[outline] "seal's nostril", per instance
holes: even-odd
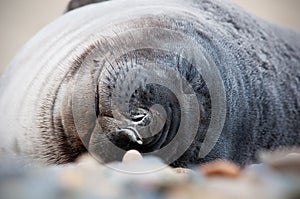
[[[138,114],[140,115],[135,115],[131,117],[132,121],[137,122],[144,120],[142,119],[147,115],[143,114]]]
[[[150,124],[151,120],[151,112],[147,110],[141,108],[137,108],[139,109],[136,109],[132,111],[131,111],[130,115],[130,119],[133,121],[133,125],[146,126]]]

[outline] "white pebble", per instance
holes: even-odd
[[[131,150],[127,151],[123,157],[122,162],[126,164],[129,163],[139,160],[143,159],[142,155],[141,154],[141,153],[136,150]]]

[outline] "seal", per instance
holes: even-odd
[[[127,150],[135,149],[144,154],[157,155],[173,166],[183,167],[220,158],[230,160],[242,165],[256,162],[256,151],[300,144],[300,33],[275,25],[253,16],[228,1],[220,0],[174,0],[159,1],[155,0],[120,0],[118,1],[72,1],[69,5],[69,11],[35,35],[20,51],[3,74],[0,86],[0,138],[2,151],[26,156],[46,164],[61,164],[73,161],[81,154],[88,151],[98,158],[107,162],[121,159]]]

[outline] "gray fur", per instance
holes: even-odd
[[[266,22],[247,13],[243,9],[223,0],[180,0],[162,2],[163,6],[169,7],[181,5],[182,9],[197,11],[201,18],[192,23],[180,24],[169,24],[178,30],[195,37],[197,41],[213,59],[221,73],[226,91],[227,103],[226,121],[221,136],[212,151],[203,159],[198,159],[200,141],[196,140],[186,153],[173,164],[177,166],[185,166],[218,158],[222,158],[232,160],[242,165],[256,161],[255,155],[259,150],[300,144],[300,34],[291,30]],[[63,163],[72,161],[85,150],[74,128],[70,97],[74,87],[72,86],[73,78],[80,66],[83,56],[96,47],[89,45],[86,50],[86,41],[96,36],[85,31],[84,26],[91,28],[98,24],[90,24],[98,19],[98,23],[114,16],[123,17],[118,15],[118,9],[128,10],[135,5],[160,5],[159,1],[137,1],[133,0],[121,1],[94,4],[83,7],[66,14],[60,19],[44,29],[28,43],[14,60],[4,74],[1,80],[0,93],[0,108],[1,112],[0,129],[1,147],[6,151],[17,152],[29,156],[47,163]],[[206,115],[207,110],[202,110],[204,116],[203,121],[210,118]],[[107,14],[106,18],[100,18]],[[86,93],[95,91],[91,90]]]

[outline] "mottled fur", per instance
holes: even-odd
[[[296,32],[266,22],[247,13],[243,9],[223,0],[181,0],[182,6],[191,9],[196,9],[202,16],[200,22],[194,22],[185,23],[179,20],[174,20],[170,26],[175,29],[189,35],[196,40],[211,57],[220,71],[224,83],[227,101],[226,121],[219,140],[211,152],[203,159],[198,158],[199,149],[202,139],[200,135],[192,145],[178,161],[174,162],[173,166],[185,166],[220,158],[232,160],[242,165],[256,161],[256,152],[262,149],[271,149],[283,146],[300,145],[300,34]],[[28,57],[25,53],[30,47],[24,48],[24,54],[12,63],[11,69],[7,70],[2,79],[0,90],[0,110],[8,117],[1,116],[1,138],[7,138],[4,134],[22,130],[26,133],[19,132],[23,137],[16,141],[14,145],[23,153],[48,163],[65,163],[73,160],[86,150],[76,132],[71,109],[72,103],[68,94],[72,92],[72,85],[73,77],[82,61],[82,57],[77,57],[72,65],[74,69],[68,69],[69,66],[59,65],[52,70],[46,70],[47,76],[36,75],[30,83],[31,88],[43,82],[37,90],[21,90],[19,95],[6,93],[17,88],[13,86],[14,76]],[[14,106],[22,107],[24,102],[9,107],[10,99],[19,98],[29,99],[28,104],[33,104],[39,107],[30,109],[37,112],[25,111],[29,118],[39,118],[39,120],[31,123],[25,119],[13,118],[16,114],[8,115],[14,110]],[[94,8],[86,6],[81,10],[80,6],[101,1],[71,1],[67,10],[78,8],[77,12]],[[67,49],[64,57],[59,60],[68,59],[69,54],[83,50],[80,45],[75,48]],[[41,68],[51,68],[51,58],[45,59],[39,61]],[[66,38],[70,37],[62,31],[61,35],[57,35],[58,38]],[[202,116],[203,121],[210,118],[206,111]],[[30,71],[23,71],[18,77],[26,76]],[[205,101],[210,97],[206,94],[200,93]],[[12,127],[6,128],[12,116]],[[83,57],[93,48],[83,52]],[[66,46],[73,44],[66,39]],[[28,128],[22,122],[32,124]],[[119,1],[112,1],[116,6]],[[57,41],[51,44],[60,45]],[[74,29],[69,34],[78,31]],[[57,73],[54,69],[63,71]],[[45,79],[35,79],[43,76]],[[32,133],[38,130],[38,135]],[[95,92],[94,88],[88,92]],[[4,140],[0,147],[5,145]],[[76,10],[69,12],[75,14]],[[137,5],[140,1],[134,1]],[[90,34],[86,40],[92,37]],[[37,42],[37,47],[41,44]],[[98,4],[93,6],[102,6]],[[18,127],[13,126],[16,123]]]

